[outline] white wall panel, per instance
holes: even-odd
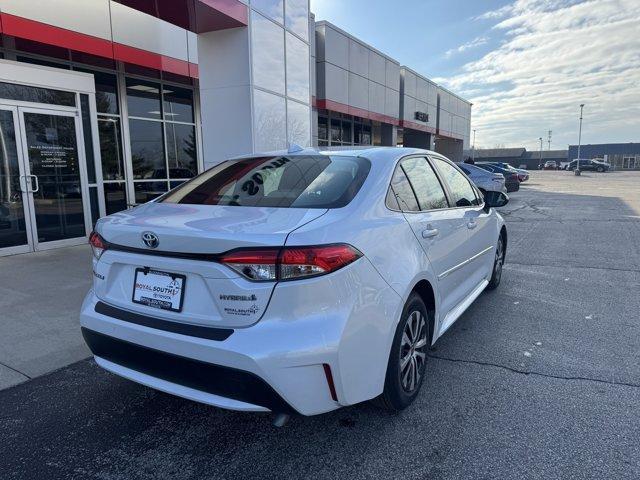
[[[390,116],[395,118],[399,118],[399,98],[400,96],[398,91],[385,87],[385,115]]]
[[[73,0],[0,0],[0,10],[5,13],[14,15],[45,23],[66,29],[109,40],[111,39],[111,28],[109,20],[109,0],[84,0],[80,2]]]
[[[413,116],[416,109],[416,100],[412,97],[405,95],[403,97],[403,120],[413,121]]]
[[[348,96],[349,80],[348,71],[329,63],[325,62],[324,65],[325,74],[324,78],[325,84],[325,99],[336,101],[344,104],[348,104]]]
[[[198,35],[190,31],[186,31],[187,38],[188,54],[188,61],[197,64],[198,62]]]
[[[409,71],[405,71],[404,80],[404,94],[412,97],[417,98],[416,91],[417,93],[417,79],[416,75]]]
[[[325,38],[324,59],[329,62],[346,70],[349,68],[349,41],[348,37],[328,26],[325,29]]]
[[[417,77],[416,82],[416,98],[421,101],[426,103],[428,98],[428,82],[423,78]]]
[[[386,58],[386,86],[395,90],[399,91],[400,87],[400,65]]]
[[[187,38],[185,34],[185,30],[181,28],[152,16],[143,13],[113,1],[111,5],[113,40],[119,43],[179,59],[188,61]]]
[[[367,110],[369,109],[369,98],[368,79],[354,73],[349,73],[349,96],[348,105]]]
[[[382,84],[386,84],[386,59],[381,55],[373,50],[369,50],[369,69],[368,78],[378,83]]]
[[[367,79],[369,69],[368,63],[369,59],[369,49],[350,38],[349,43],[349,71],[357,74]]]
[[[369,111],[380,114],[384,114],[385,110],[385,86],[384,86],[372,81],[369,81]]]
[[[250,71],[249,54],[249,39],[243,29],[228,29],[198,35],[198,49],[202,54],[198,60],[198,64],[201,90],[249,84]]]

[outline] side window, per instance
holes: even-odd
[[[455,206],[460,207],[478,206],[482,202],[477,198],[473,187],[460,171],[459,171],[451,164],[439,158],[435,157],[434,160],[438,169],[442,174],[451,192]]]
[[[431,210],[445,208],[449,207],[446,196],[438,178],[433,169],[426,159],[421,157],[416,157],[403,160],[400,164],[404,170],[412,186],[417,198],[421,210]]]
[[[406,211],[418,211],[420,210],[413,190],[401,166],[400,165],[396,167],[391,183],[391,189],[394,193],[401,210]],[[389,202],[389,194],[387,197],[387,206],[392,209],[398,209],[397,205],[393,202]]]

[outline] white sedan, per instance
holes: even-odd
[[[100,366],[127,379],[182,397],[227,409],[313,415],[372,399],[392,410],[402,410],[413,402],[423,383],[428,349],[485,289],[499,286],[508,238],[503,220],[493,207],[503,206],[509,200],[501,191],[483,196],[455,164],[435,152],[404,148],[372,148],[338,152],[310,150],[261,154],[223,162],[150,203],[100,219],[90,240],[93,251],[93,284],[79,314],[84,337]]]

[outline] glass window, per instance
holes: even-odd
[[[431,210],[445,208],[449,206],[443,189],[434,171],[425,158],[416,157],[403,160],[401,164],[412,186],[419,203],[421,210]]]
[[[446,181],[453,196],[452,202],[458,207],[464,207],[478,205],[480,204],[480,200],[476,197],[474,189],[466,177],[451,164],[439,158],[435,157],[434,160],[437,167]]]
[[[331,120],[331,144],[340,144],[342,141],[342,135],[341,120],[333,118]]]
[[[117,79],[116,75],[90,70],[79,68],[74,68],[74,70],[86,73],[92,74],[94,77],[96,92],[96,108],[98,113],[115,114],[119,114],[119,109],[117,87]]]
[[[197,174],[197,161],[196,148],[195,127],[190,125],[166,123],[165,126],[169,172],[169,178],[191,178]]]
[[[160,85],[155,83],[135,79],[127,78],[126,83],[128,112],[129,116],[160,119],[162,115],[161,113],[160,92]]]
[[[193,104],[193,90],[166,85],[163,87],[164,115],[165,120],[169,120],[176,121],[194,123]]]
[[[285,26],[305,40],[308,40],[309,27],[309,23],[308,0],[286,0],[285,11],[286,17],[285,22]]]
[[[175,190],[159,201],[169,203],[240,206],[257,206],[303,208],[338,208],[347,205],[358,192],[370,169],[370,162],[362,158],[331,156],[293,156],[291,157],[262,157],[225,162],[203,173]]]
[[[125,190],[125,183],[121,182],[116,183],[104,183],[104,189],[106,213],[108,215],[127,209],[127,202]]]
[[[398,203],[402,211],[418,211],[420,210],[413,190],[401,166],[398,166],[395,171],[391,183],[391,188],[396,197]],[[394,208],[391,205],[390,208]]]
[[[89,98],[87,94],[81,94],[80,98],[84,145],[85,149],[85,159],[87,170],[88,183],[92,184],[96,182],[96,174],[94,153],[93,144],[92,127],[90,118],[89,103]]]
[[[305,103],[309,103],[310,94],[309,53],[309,46],[288,32],[286,35],[286,67],[287,95]]]
[[[293,101],[287,100],[288,112],[287,111],[288,134],[288,142],[291,144],[296,144],[303,147],[309,146],[311,142],[310,135],[311,135],[310,116],[310,108],[306,105],[301,104]]]
[[[37,58],[22,56],[17,56],[16,59],[18,62],[29,63],[29,64],[45,66],[49,67],[69,70],[71,68],[68,64],[53,62],[54,61],[45,60]]]
[[[324,116],[318,116],[318,137],[319,141],[324,140],[324,141],[328,140],[328,118]]]
[[[352,144],[352,124],[351,120],[343,120],[342,123],[342,142],[348,145]]]
[[[354,126],[354,143],[357,145],[371,145],[371,126],[367,124],[356,123]]]
[[[262,12],[266,16],[279,22],[279,23],[283,23],[284,14],[283,11],[283,0],[251,0],[252,7]]]
[[[162,123],[142,120],[129,119],[131,151],[134,178],[141,179],[167,178],[165,160]]]
[[[69,106],[76,106],[75,93],[51,89],[0,82],[0,98],[29,102],[42,103]]]
[[[141,204],[150,201],[167,192],[167,181],[157,181],[153,182],[134,182],[135,194],[135,204]]]
[[[252,12],[252,50],[253,78],[255,85],[281,94],[285,94],[285,64],[284,29],[259,14]]]
[[[98,116],[98,129],[100,145],[103,179],[106,180],[123,180],[125,177],[125,172],[122,154],[122,145],[120,127],[120,119],[113,117],[104,117]]]
[[[256,151],[272,151],[286,148],[286,106],[284,98],[269,93],[254,89],[255,127]]]

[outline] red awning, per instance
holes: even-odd
[[[196,33],[202,33],[244,26],[248,25],[248,13],[247,6],[238,0],[115,0],[120,3]]]

